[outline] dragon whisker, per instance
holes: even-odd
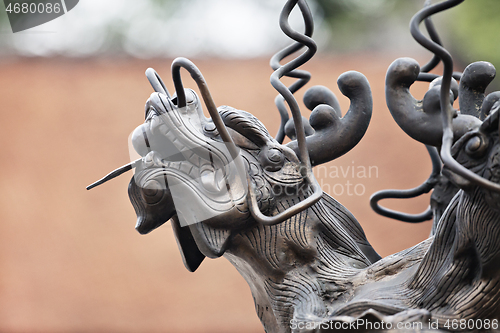
[[[102,184],[110,180],[115,178],[128,171],[131,170],[136,167],[138,163],[143,159],[141,158],[140,158],[115,170],[111,172],[107,175],[99,180],[86,187],[87,191]]]

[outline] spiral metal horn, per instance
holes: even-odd
[[[293,119],[295,127],[298,145],[298,156],[300,160],[301,173],[312,188],[313,193],[299,203],[272,217],[266,216],[259,210],[255,192],[250,187],[249,191],[249,208],[252,215],[257,222],[262,224],[269,225],[280,223],[308,208],[317,202],[321,197],[323,193],[313,174],[310,160],[305,138],[306,138],[305,132],[302,121],[300,109],[292,91],[283,84],[280,80],[284,75],[294,75],[298,72],[292,72],[312,58],[317,49],[315,42],[308,35],[298,33],[291,28],[288,21],[289,16],[294,7],[298,4],[306,24],[306,33],[312,34],[312,18],[311,13],[305,0],[288,0],[283,9],[280,16],[280,26],[283,32],[289,37],[297,42],[283,52],[285,54],[295,49],[300,50],[299,43],[308,48],[305,52],[286,64],[278,67],[271,76],[271,84],[281,95],[287,103],[290,109]],[[247,175],[247,180],[250,186],[251,182]],[[278,59],[282,56],[279,56],[275,58]]]

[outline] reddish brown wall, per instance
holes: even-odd
[[[127,187],[131,173],[88,192],[85,186],[129,161],[127,139],[132,130],[143,121],[144,103],[152,91],[144,75],[145,69],[150,66],[156,68],[172,92],[168,60],[130,61],[112,61],[26,60],[0,63],[1,156],[0,173],[0,332],[262,332],[247,285],[225,259],[206,260],[196,273],[189,273],[183,266],[170,226],[166,224],[149,235],[141,236],[134,230],[135,214],[127,196]],[[343,71],[354,69],[364,73],[371,83],[374,99],[374,115],[366,136],[353,151],[327,166],[378,167],[378,178],[323,179],[323,184],[347,183],[362,184],[366,189],[365,196],[333,196],[354,213],[365,229],[369,239],[380,254],[387,255],[417,243],[428,236],[430,224],[410,225],[377,216],[370,210],[368,200],[371,193],[382,188],[407,188],[419,185],[431,171],[424,147],[408,138],[395,124],[385,106],[384,91],[385,71],[395,57],[365,56],[314,59],[306,68],[313,73],[312,84],[328,85],[339,96],[336,80]],[[204,74],[217,105],[225,104],[252,112],[275,134],[280,119],[273,103],[276,93],[269,83],[270,70],[267,58],[248,61],[195,61]],[[428,197],[395,206],[415,213],[425,209],[428,204]],[[427,87],[422,83],[414,95],[422,96]],[[339,97],[345,114],[348,106],[348,99]],[[185,74],[185,86],[195,86]]]

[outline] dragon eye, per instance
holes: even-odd
[[[260,156],[261,163],[266,171],[273,172],[278,171],[283,167],[284,161],[284,156],[281,150],[273,147],[273,148],[266,149],[262,152]]]
[[[282,161],[283,159],[283,155],[280,150],[279,150],[275,148],[271,148],[273,149],[269,149],[267,153],[267,156],[271,162],[278,163]]]
[[[479,135],[474,136],[468,140],[465,146],[465,151],[468,155],[475,156],[482,155],[486,150],[487,146],[487,142]]]

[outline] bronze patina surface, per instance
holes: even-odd
[[[484,94],[486,87],[495,76],[495,68],[487,62],[472,63],[461,73],[453,73],[452,57],[441,45],[430,19],[431,15],[459,4],[461,0],[450,0],[427,6],[412,18],[411,31],[416,40],[436,55],[432,60],[421,68],[415,60],[408,58],[396,59],[389,67],[386,78],[387,105],[395,121],[412,138],[427,145],[433,164],[433,173],[421,187],[404,191],[381,191],[373,196],[371,204],[378,213],[400,220],[414,223],[435,218],[430,238],[402,252],[381,259],[369,243],[359,223],[347,209],[321,189],[312,172],[313,167],[332,160],[348,152],[362,139],[371,119],[372,99],[369,83],[361,73],[349,71],[337,78],[340,91],[352,101],[343,117],[336,96],[324,86],[309,87],[304,97],[304,104],[312,112],[306,120],[293,94],[310,80],[310,73],[297,69],[314,55],[317,47],[311,38],[313,31],[312,16],[305,0],[288,0],[280,17],[280,28],[296,42],[272,57],[271,85],[280,93],[275,102],[282,117],[280,131],[273,138],[262,123],[250,113],[227,106],[216,107],[205,80],[197,67],[186,58],[177,58],[172,65],[172,76],[176,92],[171,96],[156,71],[150,69],[145,73],[155,91],[146,103],[145,122],[134,131],[130,141],[140,157],[89,187],[94,187],[131,169],[136,170],[129,186],[129,196],[137,214],[137,231],[147,234],[167,221],[171,221],[186,268],[194,272],[206,257],[215,258],[223,256],[233,264],[250,285],[257,314],[267,332],[324,332],[342,329],[397,331],[471,331],[478,329],[497,330],[500,313],[500,190],[499,93]],[[416,215],[395,212],[379,206],[378,201],[387,198],[409,198],[434,190],[429,211]],[[289,27],[288,18],[295,5],[302,12],[306,31],[300,34]],[[429,81],[431,86],[422,100],[414,99],[409,90],[414,81]],[[187,70],[198,86],[201,98],[192,90],[183,88],[180,69]],[[444,67],[443,75],[428,73],[442,60]],[[288,88],[279,80],[285,76],[299,78]],[[279,62],[304,48],[304,52],[284,65]],[[424,20],[431,39],[424,37],[418,26]],[[453,110],[453,101],[459,97],[460,111]],[[202,99],[211,118],[204,117]],[[283,144],[286,135],[292,141]]]

